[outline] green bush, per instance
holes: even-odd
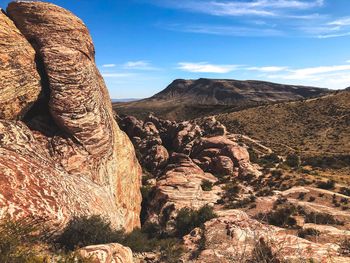
[[[30,262],[34,263],[38,262],[42,262],[40,258],[34,253],[32,247],[40,241],[38,234],[38,226],[41,225],[37,220],[31,219],[26,218],[15,221],[9,218],[5,218],[0,224],[0,262],[5,263],[25,263]]]
[[[334,189],[335,185],[335,181],[333,180],[329,180],[326,182],[320,181],[316,183],[317,187],[321,189],[329,190]]]
[[[297,232],[298,237],[303,238],[305,238],[309,236],[318,236],[320,235],[320,231],[317,230],[312,228],[305,228],[307,229],[302,229],[298,230],[298,234]]]
[[[279,208],[278,208],[274,211],[272,211],[268,213],[260,213],[257,215],[257,219],[264,221],[272,225],[278,226],[281,227],[293,227],[296,225],[296,221],[292,216],[297,213],[297,209],[295,206],[291,205],[287,205],[287,206]]]
[[[332,215],[325,213],[312,212],[310,213],[305,213],[305,221],[306,223],[310,223],[326,225],[343,225],[343,222],[336,219]]]
[[[179,210],[179,211],[175,220],[175,225],[176,233],[178,237],[182,237],[185,235],[189,234],[194,228],[202,226],[205,222],[211,219],[216,217],[212,207],[205,205],[198,210],[194,210],[186,207]]]
[[[203,191],[211,191],[213,186],[213,183],[207,180],[202,180],[201,187]]]
[[[56,243],[61,247],[69,251],[73,251],[74,249],[90,245],[111,243],[116,242],[120,242],[123,238],[123,231],[116,231],[111,227],[111,223],[102,217],[100,216],[95,215],[91,216],[74,217],[65,228],[62,234],[57,238]]]
[[[286,159],[285,163],[290,167],[296,168],[300,166],[301,162],[300,157],[296,154],[289,154],[286,158]]]

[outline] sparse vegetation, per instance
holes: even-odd
[[[213,183],[207,180],[203,180],[201,186],[202,190],[205,191],[211,191],[213,186]]]
[[[247,263],[281,263],[276,254],[272,250],[269,244],[265,242],[264,238],[260,238],[255,244],[254,248],[252,252],[251,258],[247,260]]]
[[[331,190],[334,189],[335,185],[335,181],[333,180],[329,180],[325,182],[323,181],[321,181],[317,182],[317,187],[323,189],[327,190]]]
[[[298,234],[297,232],[298,237],[304,238],[312,236],[318,236],[320,235],[320,231],[317,230],[313,228],[305,228],[307,229],[302,229],[298,230]]]
[[[204,206],[198,210],[194,210],[186,207],[179,210],[175,222],[176,233],[178,237],[181,237],[191,232],[194,228],[202,226],[205,222],[216,217],[212,207],[211,207],[207,205]]]
[[[305,221],[306,223],[310,223],[326,225],[343,225],[343,222],[336,219],[332,215],[325,213],[312,212],[310,213],[305,213]]]
[[[297,208],[291,204],[287,204],[286,206],[280,207],[273,211],[266,213],[261,213],[257,215],[257,219],[268,223],[272,225],[278,226],[281,227],[293,227],[296,225],[296,221],[292,216],[297,213]]]
[[[285,163],[290,167],[294,168],[298,168],[299,167],[301,163],[300,156],[296,154],[291,154],[287,155]]]
[[[339,247],[340,245],[339,252],[340,254],[344,256],[349,257],[350,255],[350,239],[348,238],[346,238],[340,242]]]

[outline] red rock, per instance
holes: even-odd
[[[36,70],[35,57],[35,52],[30,44],[15,26],[13,22],[0,10],[0,95],[0,119],[6,119],[10,120],[21,119],[37,99],[41,90],[40,77]]]
[[[1,122],[0,162],[3,167],[0,172],[1,213],[7,212],[15,216],[24,216],[29,214],[46,218],[56,224],[62,226],[74,215],[88,215],[97,214],[105,216],[116,226],[125,228],[128,232],[141,224],[139,219],[141,199],[140,188],[141,170],[136,158],[133,146],[127,136],[119,128],[114,119],[109,96],[103,80],[95,65],[94,48],[89,32],[83,22],[68,11],[49,3],[35,2],[12,2],[8,8],[8,14],[25,37],[30,40],[45,68],[42,73],[50,81],[42,87],[50,96],[50,103],[37,112],[33,112],[29,124],[30,130],[23,122]],[[49,131],[44,128],[51,127]],[[50,108],[50,114],[46,111]]]

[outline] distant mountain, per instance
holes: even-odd
[[[129,102],[140,100],[141,99],[133,98],[126,98],[124,99],[111,99],[112,103]]]
[[[279,84],[261,81],[249,81],[206,79],[202,79],[195,80],[187,80],[179,79],[174,81],[165,89],[152,97],[134,102],[123,103],[114,106],[118,113],[135,115],[139,117],[144,117],[144,115],[151,111],[162,117],[169,119],[188,119],[225,112],[242,109],[253,106],[261,105],[266,103],[273,102],[287,101],[303,99],[320,96],[327,94],[330,90],[313,87],[300,86]]]

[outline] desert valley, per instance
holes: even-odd
[[[53,4],[34,1],[18,1],[10,3],[0,14],[0,263],[88,262],[99,263],[166,262],[221,263],[350,262],[350,89],[335,90],[310,86],[280,84],[264,81],[202,78],[198,79],[176,79],[163,90],[148,98],[123,102],[113,102],[103,78],[96,64],[93,40],[84,22],[68,10]]]

